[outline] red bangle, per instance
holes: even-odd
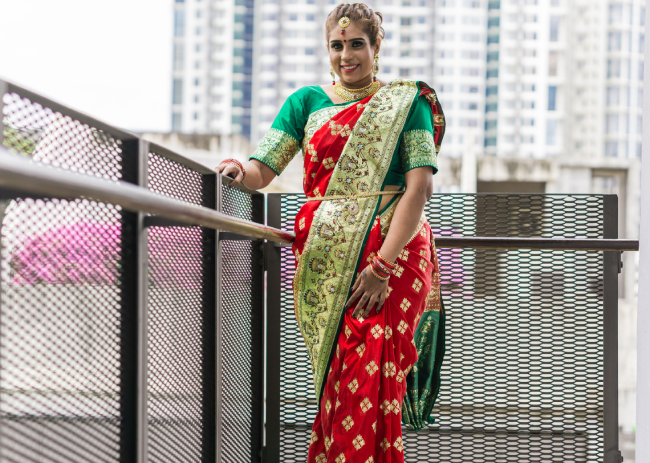
[[[397,262],[393,262],[389,261],[382,256],[378,251],[376,255],[376,256],[380,261],[382,263],[387,267],[391,269],[395,269],[397,266]]]
[[[374,274],[377,274],[384,279],[388,279],[390,276],[391,272],[378,266],[375,260],[373,260],[370,265],[372,270]]]
[[[389,276],[384,277],[378,274],[376,271],[375,267],[371,265],[371,271],[375,277],[382,281],[385,281],[389,279]]]

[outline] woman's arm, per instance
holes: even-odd
[[[246,178],[242,183],[242,178],[243,174],[237,166],[232,164],[222,164],[214,168],[215,171],[224,175],[234,177],[229,186],[234,186],[241,183],[246,187],[252,190],[257,190],[267,187],[276,176],[275,172],[270,167],[255,159],[241,163],[246,171]]]
[[[433,181],[432,168],[427,166],[411,169],[405,173],[405,179],[406,189],[396,208],[386,237],[380,251],[383,257],[394,262],[415,232],[426,203],[433,193]]]
[[[380,250],[383,257],[394,262],[415,232],[426,203],[433,193],[433,182],[432,167],[424,166],[408,170],[405,175],[406,190],[395,209],[387,235]],[[352,305],[352,301],[362,297],[353,315],[356,318],[366,318],[376,301],[378,312],[381,308],[387,296],[388,282],[380,280],[374,276],[367,266],[357,278],[352,288],[353,293],[346,304],[346,308]]]

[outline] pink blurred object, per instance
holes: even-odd
[[[86,222],[81,222],[76,224],[50,229],[26,242],[20,250],[13,251],[10,262],[13,275],[12,282],[19,285],[29,285],[49,283],[82,285],[115,284],[118,276],[118,266],[120,247],[121,226]]]

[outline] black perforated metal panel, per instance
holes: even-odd
[[[214,234],[199,227],[155,226],[149,228],[148,347],[148,462],[186,462],[203,461],[203,455],[210,451],[214,436],[205,437],[206,431],[213,431],[211,416],[204,416],[206,403],[214,404],[214,387],[205,391],[207,376],[214,374],[214,367],[205,369],[204,354],[206,342],[213,342],[214,333],[206,333],[205,328],[214,314],[215,306],[208,304],[214,291],[214,280],[207,279],[214,256]],[[197,205],[206,204],[204,181],[201,174],[155,153],[149,153],[148,180],[150,190]]]
[[[486,462],[601,462],[603,453],[603,266],[602,253],[577,251],[440,249],[441,281],[447,316],[447,352],[443,366],[441,392],[433,413],[436,423],[417,433],[405,429],[405,457],[408,462],[432,461],[469,463]],[[603,197],[593,195],[447,195],[433,195],[426,207],[425,212],[435,236],[482,236],[603,238]],[[305,462],[311,427],[316,411],[312,390],[308,357],[294,317],[291,285],[294,269],[293,255],[288,247],[282,250],[281,347],[281,462]],[[303,195],[282,194],[282,229],[292,230],[295,215],[303,201]]]
[[[3,190],[0,205],[2,220],[0,324],[0,462],[115,462],[119,460],[120,442],[120,296],[121,210],[115,206],[86,200],[67,200],[20,197]],[[6,94],[2,96],[3,144],[14,154],[31,157],[34,161],[112,180],[121,178],[121,142],[101,131],[14,94]]]
[[[223,240],[221,244],[222,267],[221,280],[221,329],[220,360],[223,373],[219,379],[222,389],[222,405],[217,414],[221,424],[220,462],[247,462],[260,461],[260,452],[262,440],[263,384],[264,363],[263,352],[264,320],[263,308],[264,298],[264,286],[261,241],[239,240]],[[260,194],[254,196],[237,189],[223,185],[222,190],[222,211],[228,215],[257,222],[263,222],[263,199]]]

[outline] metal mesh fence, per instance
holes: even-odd
[[[211,342],[215,333],[206,333],[204,329],[216,308],[207,304],[214,289],[214,281],[208,281],[205,275],[210,273],[208,255],[214,256],[214,244],[209,242],[209,231],[196,227],[170,226],[151,226],[148,231],[149,260],[148,315],[148,461],[153,462],[187,462],[202,461],[203,455],[210,447],[204,436],[208,430],[213,431],[210,419],[204,415],[204,405],[206,401],[214,406],[214,388],[205,391],[207,375],[214,374],[214,368],[204,369],[203,359],[206,342]],[[203,178],[201,174],[155,153],[148,153],[148,181],[150,190],[196,205],[205,205]]]
[[[220,351],[222,404],[218,419],[221,423],[220,462],[243,462],[259,461],[262,439],[263,384],[264,364],[263,352],[264,322],[264,286],[261,241],[239,240],[230,239],[221,241],[221,290]],[[235,217],[262,223],[264,219],[263,212],[264,205],[262,195],[251,195],[240,190],[223,185],[221,189],[222,201],[222,212]]]
[[[247,240],[224,240],[219,254],[216,231],[198,227],[186,227],[150,216],[145,219],[147,239],[138,241],[138,215],[98,201],[31,197],[0,189],[0,217],[2,224],[0,291],[0,462],[84,462],[135,461],[139,439],[137,417],[138,367],[146,376],[146,460],[153,462],[257,461],[262,444],[263,374],[263,270],[260,243]],[[138,167],[146,169],[148,186],[153,191],[192,204],[213,208],[221,205],[225,213],[263,223],[263,195],[217,186],[216,174],[155,145],[138,165],[141,145],[136,138],[28,92],[0,80],[1,142],[10,152],[46,164],[110,180],[138,181]],[[146,296],[146,363],[138,355],[138,299]],[[141,282],[136,268],[139,262],[146,266],[146,275]]]
[[[120,239],[122,214],[119,207],[87,200],[66,200],[21,196],[2,190],[0,209],[2,216],[0,323],[0,462],[107,462],[119,460],[120,434],[120,304],[122,276],[120,266],[121,252]],[[37,162],[112,180],[121,178],[121,141],[100,130],[13,93],[2,94],[3,145],[17,155],[27,156]]]
[[[447,316],[447,351],[443,366],[441,391],[433,414],[437,422],[417,433],[405,429],[405,458],[407,462],[431,461],[476,462],[592,462],[601,461],[603,453],[603,261],[601,252],[533,250],[440,249],[441,281]],[[603,197],[593,195],[448,195],[433,195],[426,207],[425,212],[435,236],[482,236],[603,238]],[[305,461],[316,407],[312,392],[308,357],[295,320],[291,287],[294,270],[293,255],[288,247],[282,250],[281,342],[280,462]],[[292,230],[295,216],[304,200],[303,195],[283,194],[281,198],[282,229]]]

